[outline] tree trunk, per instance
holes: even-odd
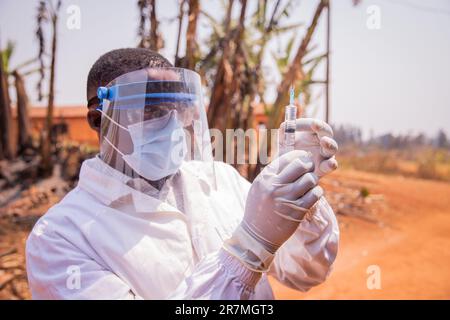
[[[15,82],[17,101],[17,112],[18,134],[18,152],[23,153],[26,149],[31,147],[30,126],[30,122],[28,114],[28,98],[25,87],[23,78],[21,74],[16,70],[11,74],[15,77]]]
[[[182,28],[184,16],[184,8],[185,0],[180,0],[179,9],[178,24],[177,39],[175,57],[175,66],[177,67],[181,66],[181,60],[179,56],[180,45],[181,39]]]
[[[187,28],[186,39],[186,52],[184,62],[184,67],[193,70],[195,67],[195,60],[197,53],[197,45],[196,38],[198,17],[200,11],[199,0],[189,0],[188,24]]]
[[[150,38],[149,42],[150,46],[149,48],[157,52],[163,47],[163,40],[158,30],[159,26],[159,21],[157,20],[156,11],[156,0],[150,0]]]
[[[11,139],[12,137],[11,131],[12,129],[12,120],[10,100],[8,88],[7,74],[6,73],[3,66],[3,63],[0,58],[0,135],[1,143],[0,158],[12,159],[14,156],[14,152]]]
[[[231,85],[231,90],[232,95],[230,101],[230,110],[227,114],[228,117],[226,122],[228,127],[235,128],[240,128],[240,116],[242,116],[245,94],[242,90],[242,88],[245,84],[246,80],[245,69],[245,59],[243,49],[241,44],[243,35],[245,28],[245,16],[247,4],[247,0],[241,0],[242,4],[239,22],[235,38],[233,39],[235,50],[233,56],[232,67],[233,65],[234,75]]]
[[[208,108],[208,122],[209,128],[216,128],[223,131],[225,129],[224,122],[224,115],[222,105],[228,92],[225,81],[227,73],[231,72],[229,65],[230,47],[232,40],[230,33],[231,15],[234,1],[230,0],[228,6],[225,23],[225,34],[227,35],[224,40],[221,59],[218,63],[213,87],[211,93],[210,102]]]
[[[241,11],[238,25],[231,31],[229,31],[230,23],[228,13],[231,17],[231,2],[226,19],[226,25],[227,35],[220,63],[218,67],[210,103],[210,107],[212,107],[211,113],[208,114],[211,127],[219,129],[226,137],[226,128],[238,128],[236,121],[240,121],[238,113],[243,112],[243,106],[244,88],[246,84],[245,64],[244,53],[241,44],[245,28],[245,16],[247,5],[247,0],[241,0]],[[227,160],[228,158],[225,148],[222,153]],[[230,159],[236,167],[235,159]],[[237,147],[233,144],[232,148]],[[224,147],[228,144],[225,142]]]
[[[330,46],[331,38],[331,19],[330,4],[330,0],[329,0],[327,6],[327,22],[326,43],[327,52],[326,57],[326,87],[325,96],[326,106],[325,121],[328,123],[330,120],[330,50],[331,44]]]
[[[47,176],[52,174],[53,164],[51,160],[52,152],[52,143],[53,139],[52,132],[53,124],[54,102],[55,69],[56,61],[57,33],[57,22],[58,18],[56,14],[52,19],[52,42],[51,65],[50,74],[49,93],[47,113],[45,125],[44,134],[43,144],[41,148],[41,152],[42,160],[41,167],[43,175]]]

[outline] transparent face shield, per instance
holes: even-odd
[[[201,167],[206,175],[210,175],[214,173],[210,138],[205,109],[203,103],[200,76],[196,73],[187,69],[175,68],[147,68],[125,74],[115,79],[105,87],[98,88],[98,96],[101,102],[99,109],[102,113],[100,135],[100,156],[102,160],[118,171],[132,178],[143,178],[148,181],[165,181],[176,174],[183,168],[187,166]]]

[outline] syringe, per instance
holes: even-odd
[[[290,151],[294,150],[295,139],[296,123],[297,111],[297,107],[294,102],[294,88],[295,87],[291,86],[290,91],[290,100],[289,105],[285,107],[285,131],[284,135],[285,145],[286,151]]]

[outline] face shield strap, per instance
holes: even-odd
[[[107,137],[104,137],[104,140],[107,141],[108,144],[117,152],[123,157],[124,155],[125,154],[121,152]]]
[[[124,130],[129,131],[129,129],[120,124],[104,112],[103,111],[101,108],[101,106],[100,106],[95,110],[97,110],[110,121],[116,125],[120,128]],[[105,138],[106,140],[106,137]]]
[[[138,82],[119,85],[115,85],[108,87],[99,87],[97,91],[97,97],[100,102],[97,110],[102,110],[102,101],[105,99],[114,102],[112,106],[116,109],[128,109],[141,108],[143,104],[147,106],[152,105],[156,105],[164,103],[182,103],[191,104],[197,100],[197,94],[194,86],[195,85],[179,81],[151,81],[147,82]]]

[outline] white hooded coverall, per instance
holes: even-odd
[[[266,275],[250,271],[238,260],[222,249],[223,240],[229,239],[243,217],[247,193],[251,184],[232,167],[222,162],[215,162],[216,188],[212,188],[212,179],[202,172],[202,163],[186,163],[172,179],[177,179],[177,189],[167,196],[170,201],[161,201],[150,195],[156,190],[143,180],[131,178],[110,167],[97,157],[83,162],[78,185],[44,215],[35,225],[27,240],[26,255],[29,285],[34,299],[273,299],[273,294]],[[269,273],[285,285],[303,291],[321,283],[326,279],[337,253],[339,236],[338,224],[332,210],[325,199],[321,197],[311,221],[304,220],[295,233],[277,252]]]

